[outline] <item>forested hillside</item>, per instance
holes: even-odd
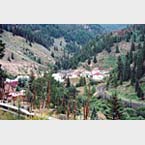
[[[117,90],[118,92],[119,97],[123,97],[123,96],[127,99],[139,101],[142,100],[142,102],[145,98],[144,99],[145,94],[144,90],[145,86],[145,25],[135,25],[127,29],[126,30],[126,35],[121,36],[127,39],[126,40],[126,41],[131,44],[131,45],[126,54],[122,55],[120,54],[117,59],[116,64],[113,70],[110,75],[110,78],[108,79],[107,86],[109,90],[110,91]]]
[[[110,51],[109,45],[107,48],[105,42],[108,45],[108,41],[113,41],[109,40],[110,36],[106,36],[107,31],[103,25],[93,24],[81,24],[77,25],[73,24],[30,24],[31,25],[23,24],[0,24],[1,30],[5,32],[0,35],[2,35],[2,39],[6,44],[6,48],[7,52],[3,60],[7,60],[8,62],[12,62],[17,66],[22,64],[16,64],[18,62],[21,60],[27,60],[27,64],[30,63],[29,67],[33,62],[37,65],[44,65],[46,66],[55,64],[54,67],[55,70],[61,69],[76,68],[80,62],[82,62],[95,54],[101,52],[101,50],[105,49],[108,51]],[[9,69],[10,63],[2,63]],[[96,46],[95,42],[97,39],[101,41]],[[15,68],[13,72],[18,69],[19,68]],[[119,25],[117,29],[121,28]],[[94,51],[91,50],[93,46]],[[116,27],[113,24],[112,27]],[[111,47],[111,42],[109,44]],[[40,53],[41,49],[43,51]],[[105,34],[104,36],[101,35]]]
[[[10,104],[14,106],[26,108],[26,110],[34,114],[33,119],[47,119],[52,117],[63,120],[63,119],[84,120],[110,119],[114,120],[145,119],[145,60],[145,25],[130,25],[125,28],[109,32],[104,29],[99,32],[97,29],[99,25],[15,25],[1,25],[0,34],[1,32],[0,51],[0,61],[2,68],[0,65],[0,80],[2,85],[6,80],[11,86],[11,81],[18,82],[13,92],[21,94],[24,90],[24,100],[20,100],[10,99],[7,95],[3,95],[4,90],[3,85],[0,86],[0,97],[2,101],[7,101],[6,104]],[[7,71],[9,74],[11,68],[12,74],[17,76],[11,76],[4,71],[7,65]],[[4,118],[10,118],[9,113]],[[36,72],[40,73],[37,77]],[[23,76],[27,77],[30,79],[23,78]],[[47,43],[48,40],[51,43]],[[22,72],[23,69],[25,73]]]
[[[69,61],[67,59],[67,58],[62,61],[61,60],[62,64],[61,68],[62,67],[67,68],[75,68],[81,63],[79,62],[84,62],[87,60],[93,59],[98,54],[105,50],[106,51],[109,53],[111,53],[113,48],[117,49],[117,45],[121,45],[123,44],[126,46],[123,46],[123,51],[130,48],[127,47],[130,47],[132,41],[133,42],[138,43],[143,41],[144,39],[144,35],[142,30],[144,26],[145,25],[134,25],[127,28],[113,32],[107,33],[101,35],[96,37],[96,38],[92,40],[83,47],[83,49],[78,50],[74,56],[75,57],[70,58]],[[67,65],[66,62],[68,62]],[[61,65],[60,63],[59,66]],[[66,65],[64,66],[65,63]]]
[[[18,35],[24,37],[28,41],[31,43],[36,42],[42,45],[48,49],[49,49],[49,47],[53,45],[54,39],[55,38],[65,37],[66,42],[70,42],[70,45],[76,46],[75,43],[76,43],[79,45],[83,45],[93,38],[95,38],[96,35],[101,34],[104,32],[104,28],[99,25],[73,25],[49,24],[50,25],[44,24],[34,24],[26,25],[21,24],[17,25],[18,24],[13,25],[7,24],[2,24],[1,27],[6,30],[13,33],[13,35]]]

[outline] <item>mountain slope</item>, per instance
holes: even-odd
[[[7,71],[13,74],[24,73],[30,73],[30,69],[32,69],[36,72],[39,73],[40,70],[44,69],[48,69],[48,65],[54,65],[56,60],[61,61],[61,59],[66,55],[71,57],[73,53],[77,51],[84,45],[92,39],[96,37],[96,35],[98,35],[104,33],[104,28],[103,28],[99,25],[67,25],[53,24],[49,25],[45,24],[31,24],[27,25],[19,24],[1,24],[0,29],[5,32],[1,34],[3,42],[6,43],[6,47],[5,56],[1,62]],[[70,53],[70,55],[67,54]]]
[[[1,34],[1,39],[5,44],[5,55],[1,61],[0,59],[0,62],[5,69],[10,73],[15,75],[20,74],[29,74],[31,69],[36,73],[38,73],[41,69],[46,70],[49,63],[54,63],[54,59],[51,55],[51,52],[41,45],[36,43],[33,43],[30,47],[29,43],[26,43],[26,39],[22,37],[18,36],[13,36],[12,33],[5,31]]]
[[[53,45],[54,39],[55,38],[57,38],[64,37],[67,42],[71,42],[72,41],[78,43],[79,45],[83,45],[96,36],[96,35],[101,34],[104,32],[104,28],[99,25],[75,25],[71,24],[67,25],[63,24],[48,24],[50,25],[44,24],[27,24],[29,25],[17,24],[13,25],[7,24],[3,24],[2,23],[1,28],[11,32],[15,35],[17,35],[21,36],[25,38],[29,41],[32,42],[36,42],[44,46],[49,49],[49,47]]]
[[[116,92],[119,98],[124,99],[125,99],[129,102],[135,102],[139,103],[144,102],[145,98],[145,90],[144,92],[145,86],[145,25],[134,25],[121,32],[117,32],[119,33],[115,35],[119,37],[121,33],[122,37],[122,41],[121,39],[120,44],[125,38],[126,42],[131,46],[126,49],[126,53],[122,54],[120,52],[118,53],[118,57],[116,57],[116,60],[115,65],[113,70],[111,71],[110,76],[107,82],[107,86],[108,90],[109,93]],[[119,50],[120,51],[120,47]]]
[[[70,62],[74,61],[78,63],[83,60],[87,59],[89,55],[94,55],[94,53],[90,54],[91,47],[93,47],[97,50],[95,53],[101,51],[99,49],[103,50],[103,49],[108,51],[108,48],[106,48],[101,44],[101,48],[95,48],[96,46],[94,42],[95,38],[101,40],[99,41],[105,40],[107,44],[110,36],[104,37],[106,32],[105,27],[101,25],[93,24],[81,24],[77,25],[71,24],[55,24],[51,25],[43,24],[31,24],[27,25],[19,24],[1,24],[0,26],[4,33],[2,33],[2,39],[6,45],[6,50],[5,57],[1,61],[4,67],[9,71],[14,74],[21,73],[26,73],[30,72],[30,68],[32,67],[34,71],[38,72],[43,69],[47,69],[49,65],[57,64],[58,66],[63,61],[62,69],[66,69],[73,66],[67,66]],[[70,59],[75,55],[75,60],[71,60],[68,63],[68,59]],[[24,65],[26,68],[21,67]],[[117,29],[117,27],[113,29]]]

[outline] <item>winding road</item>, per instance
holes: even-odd
[[[124,105],[124,106],[134,108],[135,109],[141,107],[145,107],[145,103],[143,102],[138,102],[133,100],[129,100],[125,98],[121,98],[121,100]],[[106,85],[102,84],[104,85],[101,85],[96,88],[97,92],[97,97],[100,98],[104,99],[109,100],[112,96],[109,95],[106,90]]]

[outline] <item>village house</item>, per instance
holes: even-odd
[[[55,73],[51,75],[53,76],[52,77],[57,81],[61,83],[65,82],[64,81],[64,75],[61,73]]]
[[[98,72],[92,75],[92,79],[96,81],[100,81],[104,79],[104,75],[102,75],[102,74]]]
[[[91,78],[92,79],[96,81],[100,81],[102,80],[109,75],[109,71],[104,70],[101,68],[95,67],[97,68],[95,68],[90,71],[84,69],[68,70],[64,70],[60,72],[52,74],[52,78],[53,76],[55,80],[61,82],[59,83],[63,83],[65,80],[65,78],[75,79],[81,77]]]
[[[84,70],[80,75],[81,77],[85,77],[90,78],[91,76],[91,72],[86,70]]]
[[[7,78],[4,83],[4,92],[3,99],[4,99],[8,101],[17,100],[18,98],[22,100],[24,100],[25,94],[25,90],[17,91],[16,90],[17,87],[19,83],[19,79],[27,79],[28,81],[29,77],[30,76],[17,76],[17,78],[13,79],[9,79]]]

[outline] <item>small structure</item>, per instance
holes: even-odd
[[[17,84],[16,86],[16,82],[5,82],[4,87],[4,91],[7,96],[9,93],[15,92]]]
[[[91,77],[91,72],[89,71],[85,71],[87,70],[84,71],[79,75],[83,77],[89,77],[87,78]]]
[[[65,82],[64,81],[64,78],[63,80],[64,76],[60,73],[55,73],[51,75],[53,76],[52,77],[57,81],[61,83]]]

